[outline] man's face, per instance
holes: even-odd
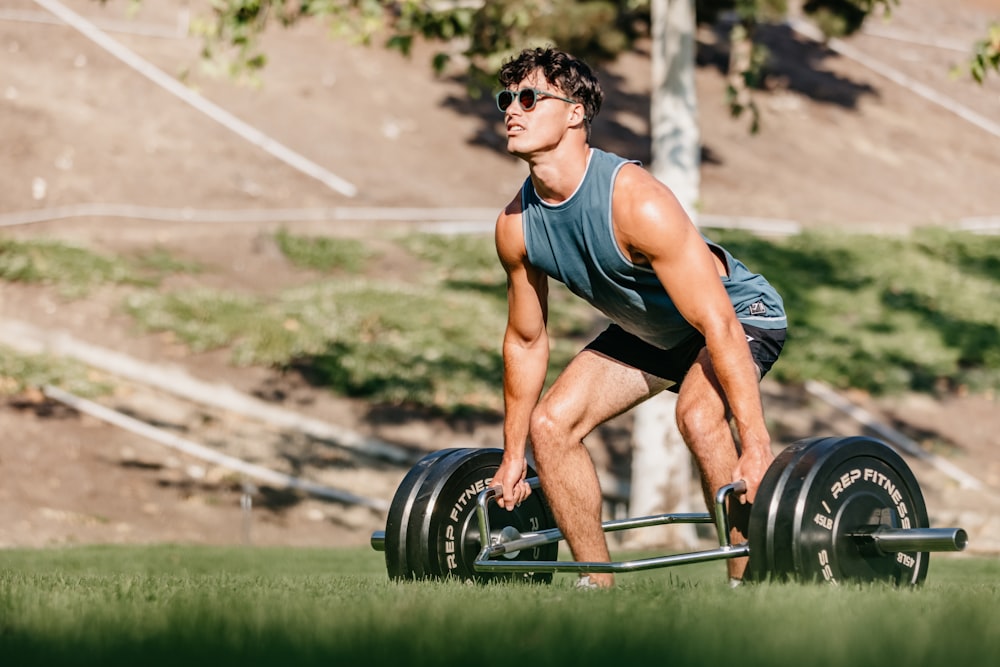
[[[546,81],[542,73],[538,70],[508,89],[517,92],[526,88],[532,88],[555,97],[535,94],[534,103],[529,110],[525,110],[517,96],[504,113],[508,153],[524,158],[556,146],[562,138],[568,128],[576,124],[573,120],[577,105],[558,99],[567,97],[565,93]]]

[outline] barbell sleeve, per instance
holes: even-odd
[[[374,531],[371,536],[370,541],[373,550],[383,552],[385,551],[385,537],[386,535],[384,529],[379,531]]]
[[[925,528],[903,529],[881,527],[870,533],[870,539],[878,550],[884,553],[917,552],[963,551],[968,543],[968,536],[965,530],[961,528]]]

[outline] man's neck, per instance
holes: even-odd
[[[583,143],[572,146],[561,146],[558,150],[535,156],[528,160],[532,183],[539,197],[548,204],[557,204],[569,198],[577,189],[586,172],[591,150],[590,144]]]

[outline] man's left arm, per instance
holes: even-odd
[[[616,230],[623,245],[648,260],[678,310],[704,337],[713,368],[729,405],[741,444],[741,455],[732,480],[745,479],[749,488],[744,500],[752,502],[760,481],[773,459],[770,436],[766,428],[760,394],[758,373],[742,328],[720,276],[720,265],[701,235],[669,189],[637,167],[621,174],[615,191],[615,210]]]

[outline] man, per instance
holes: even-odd
[[[669,189],[635,163],[590,147],[590,128],[604,98],[598,81],[586,63],[555,49],[528,49],[502,66],[497,104],[504,113],[508,151],[528,163],[530,176],[496,221],[496,246],[508,283],[508,321],[503,341],[505,418],[503,458],[493,480],[503,488],[499,506],[510,509],[532,493],[526,481],[526,447],[530,440],[542,489],[576,561],[606,562],[611,559],[601,523],[602,496],[596,471],[582,440],[597,426],[667,388],[677,392],[677,424],[700,470],[708,508],[714,511],[714,494],[720,486],[743,479],[749,488],[741,502],[750,503],[773,456],[762,410],[758,381],[776,360],[784,341],[786,321],[781,298],[767,282],[700,234]],[[612,325],[578,354],[541,398],[549,357],[547,330],[547,277],[560,280],[610,318]],[[578,586],[611,587],[615,580],[611,573],[582,574]],[[727,561],[732,582],[740,581],[746,564],[744,558]],[[733,420],[741,443],[738,450],[729,424]]]

